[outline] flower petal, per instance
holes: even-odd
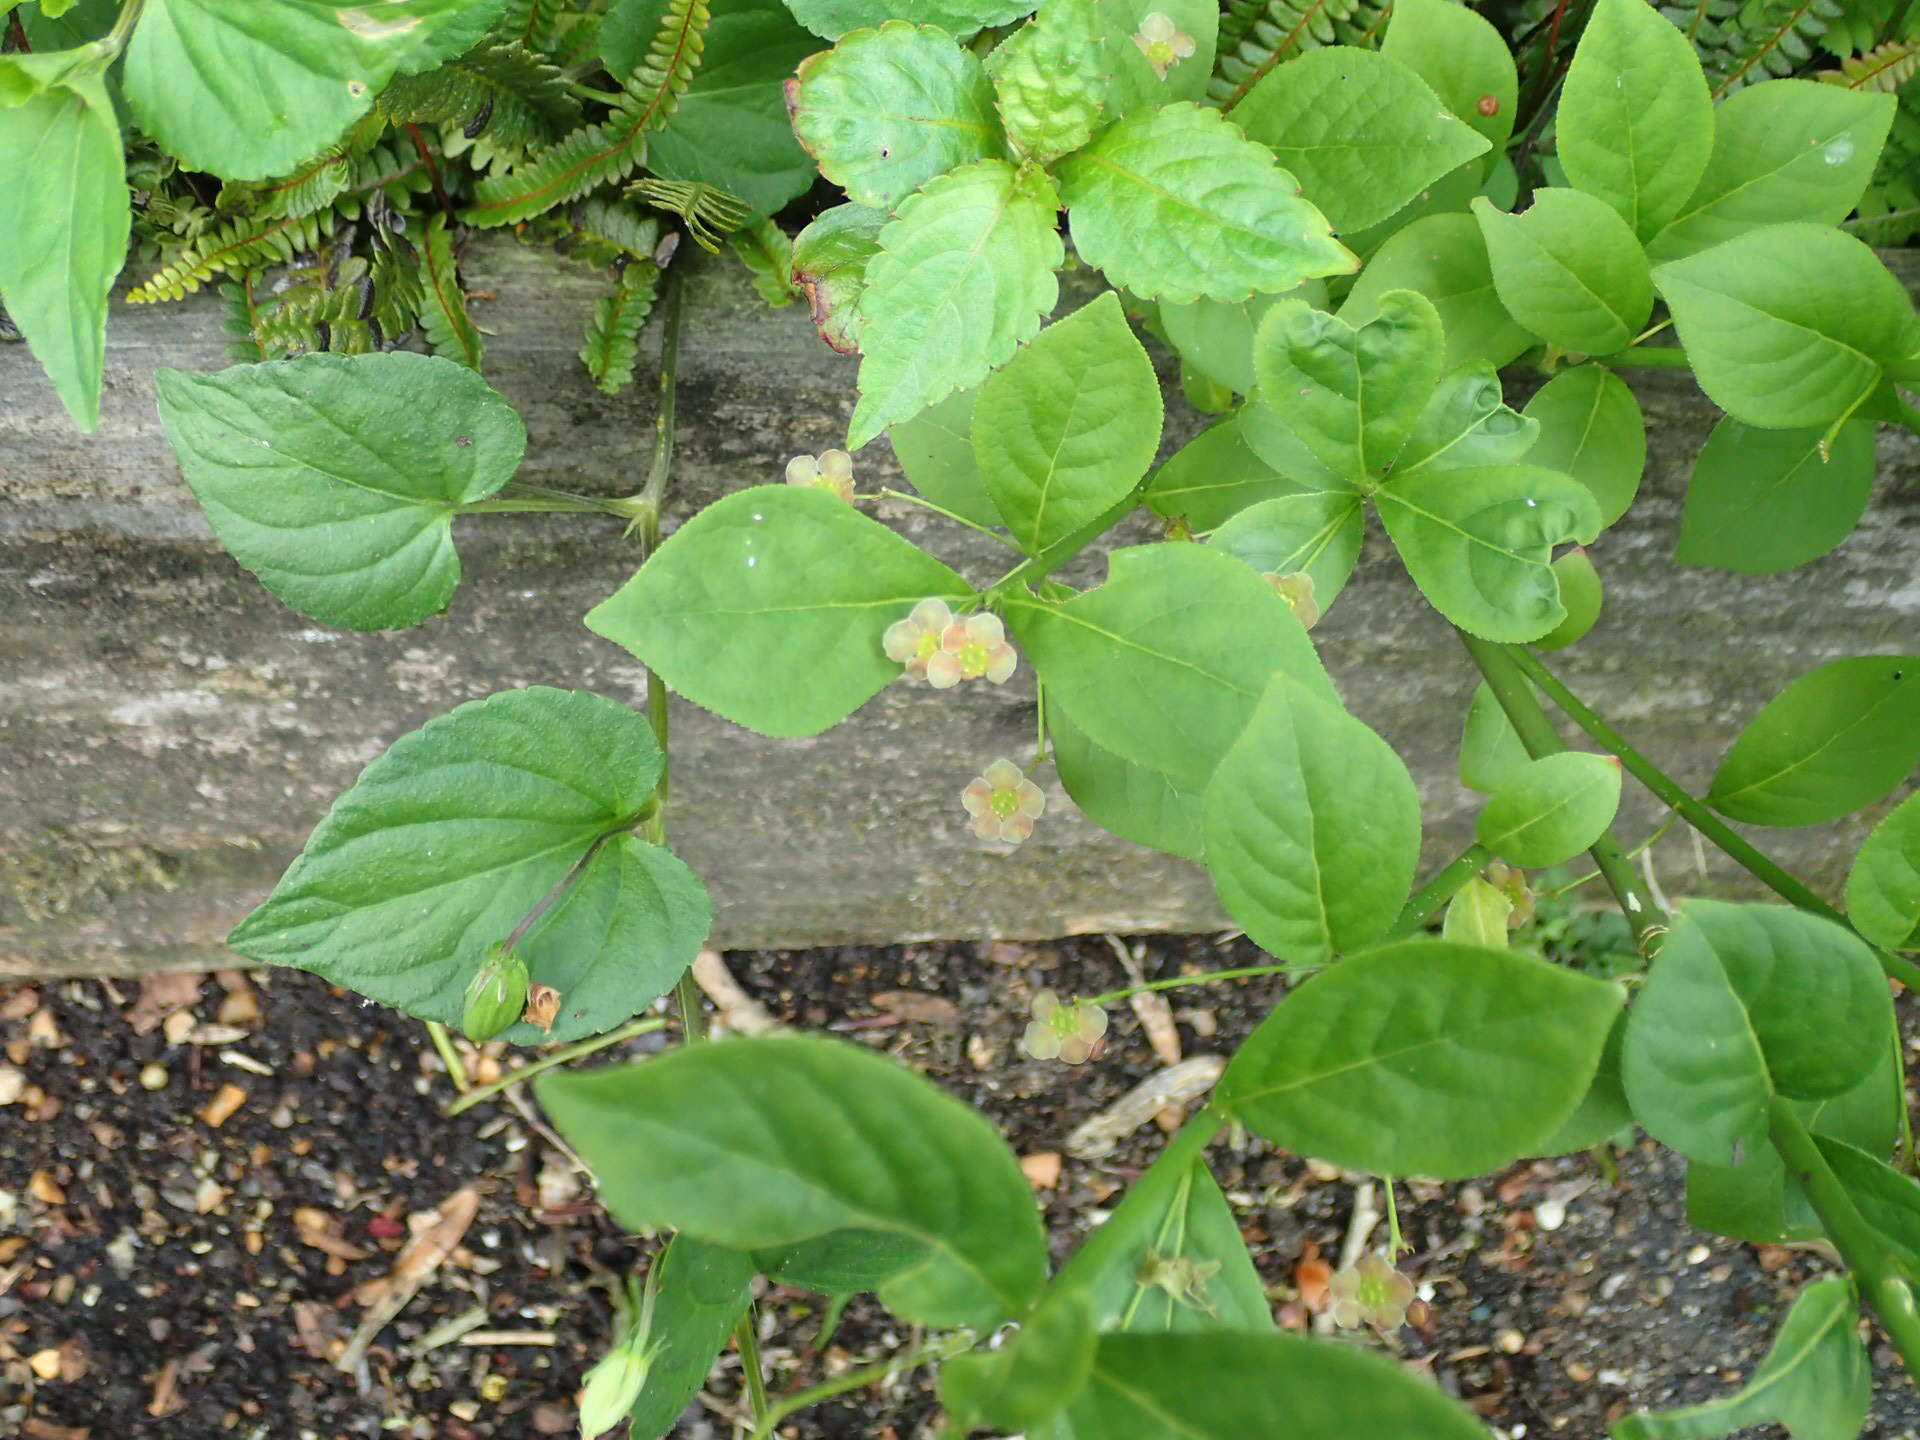
[[[1022,1048],[1033,1058],[1044,1060],[1056,1058],[1060,1055],[1061,1046],[1060,1037],[1049,1027],[1037,1021],[1026,1027],[1022,1039]]]
[[[1029,780],[1022,779],[1016,788],[1017,814],[1030,819],[1042,815],[1045,809],[1045,795],[1038,785]]]
[[[853,472],[852,457],[845,450],[831,448],[824,451],[818,456],[817,464],[818,474],[832,480],[851,480]]]
[[[1020,844],[1030,837],[1034,828],[1032,819],[1023,815],[1014,815],[1000,821],[998,838],[1007,843]]]
[[[936,689],[948,689],[958,684],[962,677],[961,668],[957,659],[949,653],[942,651],[928,658],[925,663],[927,682]]]
[[[963,806],[970,815],[980,816],[988,813],[991,808],[992,788],[982,779],[975,778],[962,790],[961,799]]]
[[[938,598],[928,598],[917,603],[907,618],[921,630],[936,632],[944,630],[953,620],[952,612],[946,602]]]
[[[1005,643],[1005,629],[999,617],[990,613],[983,612],[973,615],[963,622],[969,638],[990,650]]]
[[[976,838],[985,841],[1000,840],[1001,820],[990,813],[975,815],[971,823],[971,828]]]
[[[913,658],[918,646],[919,630],[911,621],[903,620],[890,624],[883,633],[882,642],[883,651],[890,660],[905,664]]]
[[[996,684],[1004,683],[1016,671],[1018,660],[1017,652],[1012,646],[1003,643],[1001,647],[992,654],[984,674],[989,681]]]
[[[791,457],[785,468],[785,479],[788,484],[799,485],[810,485],[819,476],[820,470],[816,457],[806,454]]]
[[[1143,17],[1139,34],[1149,41],[1169,41],[1178,33],[1174,22],[1170,16],[1163,12],[1155,11],[1147,14]]]
[[[1009,759],[999,758],[988,765],[981,773],[981,778],[996,790],[1012,790],[1026,782],[1020,769]]]

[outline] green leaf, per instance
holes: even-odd
[[[680,1050],[626,1066],[546,1073],[537,1083],[538,1099],[558,1128],[594,1169],[602,1202],[628,1230],[672,1225],[716,1243],[748,1249],[794,1244],[854,1227],[903,1238],[922,1248],[879,1287],[881,1301],[905,1319],[940,1327],[992,1325],[1025,1312],[1045,1282],[1046,1245],[1031,1191],[1006,1145],[986,1119],[891,1059],[856,1045],[810,1035],[742,1038]]]
[[[1423,1440],[1484,1440],[1483,1423],[1437,1387],[1412,1376],[1390,1360],[1347,1345],[1278,1334],[1217,1333],[1188,1335],[1103,1335],[1090,1382],[1067,1413],[1075,1436],[1086,1440],[1241,1440],[1273,1434],[1281,1416],[1286,1440],[1352,1440],[1361,1436],[1419,1437]]]
[[[1221,760],[1204,794],[1205,859],[1226,910],[1262,948],[1291,963],[1314,966],[1382,937],[1396,921],[1410,889],[1420,852],[1420,805],[1415,785],[1396,752],[1365,724],[1281,674],[1270,685],[1237,741]]]
[[[1454,115],[1485,137],[1493,154],[1500,154],[1513,128],[1518,96],[1518,82],[1513,58],[1498,29],[1485,18],[1454,0],[1396,0],[1380,52],[1415,72],[1433,88]]]
[[[296,966],[424,1019],[458,1023],[467,983],[486,957],[580,863],[585,868],[516,946],[534,981],[560,991],[562,1005],[551,1032],[520,1022],[504,1038],[520,1044],[566,1041],[613,1028],[669,990],[706,938],[713,911],[697,878],[677,858],[630,835],[662,769],[661,757],[645,718],[614,701],[583,692],[534,687],[469,702],[395,742],[334,804],[269,898],[228,936],[229,946],[252,960]]]
[[[1920,761],[1920,655],[1860,656],[1830,662],[1799,678],[1763,709],[1736,739],[1716,773],[1705,800],[1730,818],[1752,824],[1787,826],[1814,824],[1840,818],[1893,791]]]
[[[1538,422],[1506,408],[1498,375],[1492,366],[1482,361],[1443,375],[1392,464],[1393,471],[1402,475],[1418,470],[1428,472],[1518,463],[1533,447],[1538,433]]]
[[[1691,1225],[1752,1243],[1765,1244],[1814,1239],[1825,1233],[1820,1220],[1777,1149],[1769,1143],[1744,1156],[1738,1166],[1718,1166],[1690,1160],[1686,1178],[1687,1219]],[[1866,1077],[1850,1091],[1828,1100],[1789,1102],[1816,1138],[1827,1144],[1838,1142],[1877,1154],[1889,1154],[1899,1130],[1905,1083],[1899,1067],[1898,1040],[1890,1028],[1874,1043],[1880,1058]],[[1852,1043],[1866,1044],[1868,1038],[1858,1035]]]
[[[1204,298],[1238,303],[1256,292],[1287,291],[1314,277],[1352,272],[1359,264],[1331,235],[1323,216],[1299,195],[1295,178],[1276,165],[1269,150],[1249,140],[1218,112],[1184,101],[1139,113],[1113,126],[1060,164],[1061,190],[1077,252],[1116,285],[1142,297],[1185,303]]]
[[[1364,539],[1365,513],[1363,498],[1351,491],[1321,491],[1282,496],[1257,502],[1233,515],[1210,536],[1209,544],[1243,561],[1261,574],[1283,576],[1302,571],[1313,580],[1315,603],[1323,615],[1342,591],[1357,562]]]
[[[1429,299],[1441,319],[1445,337],[1444,365],[1448,370],[1477,361],[1500,367],[1512,361],[1536,342],[1513,318],[1499,301],[1479,225],[1469,213],[1448,213],[1421,217],[1394,234],[1371,257],[1338,313],[1345,322],[1358,328],[1378,315],[1382,297],[1391,290],[1411,290]]]
[[[853,203],[889,211],[924,184],[958,167],[1001,154],[1001,138],[992,87],[981,61],[943,30],[892,19],[876,29],[854,30],[833,47],[804,61],[785,89],[794,132],[826,178],[845,189]]]
[[[1868,1223],[1893,1245],[1900,1262],[1912,1273],[1920,1269],[1920,1184],[1910,1175],[1895,1169],[1860,1147],[1833,1136],[1818,1134],[1814,1137],[1828,1163]]]
[[[1443,346],[1439,317],[1430,303],[1413,292],[1397,291],[1382,297],[1378,314],[1360,329],[1296,300],[1281,300],[1269,310],[1256,335],[1255,362],[1260,398],[1322,465],[1338,478],[1367,485],[1392,467],[1438,383]],[[1282,458],[1248,437],[1270,465]]]
[[[1713,144],[1713,107],[1701,66],[1686,36],[1643,0],[1598,0],[1566,76],[1557,112],[1558,156],[1569,184],[1610,204],[1642,241],[1651,237],[1680,212],[1705,170]]]
[[[1053,760],[1062,784],[1077,807],[1094,822],[1121,838],[1197,861],[1203,856],[1202,793],[1177,786],[1167,774],[1133,762],[1095,744],[1056,706],[1046,715]]]
[[[1259,322],[1279,296],[1256,294],[1232,303],[1205,299],[1185,304],[1161,301],[1157,312],[1161,328],[1184,362],[1221,386],[1244,396],[1252,391],[1256,383],[1253,366],[1254,338]],[[1324,302],[1324,286],[1310,280],[1300,297],[1313,304]]]
[[[814,162],[797,141],[782,85],[804,59],[820,48],[817,41],[794,22],[781,0],[714,0],[700,65],[662,128],[647,142],[647,171],[665,178],[708,183],[748,201],[755,217],[767,217],[809,188],[815,174]]]
[[[1092,1305],[1084,1292],[1076,1288],[1053,1285],[1017,1332],[996,1349],[979,1349],[949,1359],[941,1366],[939,1386],[949,1425],[964,1434],[990,1421],[994,1427],[1014,1431],[1037,1430],[1062,1411],[1082,1389],[1092,1371],[1097,1341]]]
[[[1505,775],[1477,819],[1476,838],[1492,852],[1518,868],[1543,868],[1568,861],[1597,841],[1611,823],[1619,804],[1622,781],[1620,762],[1610,757],[1580,752],[1563,752],[1535,759]]]
[[[227,0],[149,0],[133,33],[124,64],[125,97],[138,125],[189,168],[231,179],[259,179],[282,174],[336,138],[370,107],[373,95],[396,73],[438,63],[437,32],[445,29],[467,38],[470,0],[418,0],[394,17],[350,0],[282,0],[271,6],[231,3]]]
[[[444,214],[436,214],[428,223],[421,242],[421,275],[427,290],[420,311],[420,324],[434,353],[478,372],[483,368],[484,340],[466,310],[466,294],[459,282],[456,258]]]
[[[1150,465],[1158,446],[1163,416],[1159,385],[1151,362],[1126,321],[1117,294],[1110,291],[1072,315],[1051,325],[983,384],[976,413],[983,418],[971,434],[977,465],[993,505],[1023,548],[1036,555],[1125,498]]]
[[[1006,619],[1056,703],[1093,743],[1167,776],[1176,787],[1198,793],[1251,716],[1275,671],[1283,671],[1331,706],[1340,702],[1292,608],[1259,577],[1231,557],[1191,543],[1163,543],[1112,551],[1106,583],[1058,605],[1008,596]]]
[[[1005,523],[987,491],[976,457],[972,433],[972,421],[979,390],[957,391],[913,418],[890,427],[888,438],[905,476],[927,500],[985,527],[1001,526]]]
[[[1233,1212],[1205,1163],[1203,1151],[1213,1129],[1201,1121],[1174,1139],[1129,1190],[1110,1218],[1098,1227],[1056,1276],[1055,1286],[1080,1288],[1091,1297],[1096,1323],[1103,1332],[1150,1334],[1271,1330],[1270,1306]],[[1189,1289],[1170,1281],[1182,1273],[1194,1282]]]
[[[869,264],[859,307],[863,359],[858,379],[860,395],[849,429],[849,448],[857,449],[891,423],[910,418],[954,390],[976,385],[1039,331],[1041,320],[1058,302],[1055,271],[1064,260],[1064,247],[1055,227],[1058,201],[1043,171],[1020,171],[998,160],[983,161],[943,175],[908,200],[880,234],[880,249]]]
[[[1773,1095],[1815,1101],[1842,1094],[1863,1080],[1885,1048],[1872,1040],[1891,1026],[1890,1000],[1878,965],[1865,945],[1843,927],[1807,913],[1775,907],[1694,900],[1678,916],[1633,1007],[1622,1053],[1623,1078],[1635,1117],[1655,1138],[1697,1161],[1734,1166],[1768,1144],[1769,1108]]]
[[[120,128],[104,83],[97,75],[79,78],[0,109],[0,236],[0,298],[53,384],[74,423],[89,433],[98,425],[109,291],[126,257],[130,224]]]
[[[223,544],[285,604],[326,623],[367,631],[415,625],[447,608],[461,573],[450,524],[462,507],[490,496],[515,473],[524,450],[525,432],[513,409],[476,374],[455,362],[398,351],[350,356],[314,353],[292,361],[237,366],[201,377],[162,368],[156,375],[160,414],[185,478]]]
[[[1518,770],[1531,762],[1532,758],[1490,687],[1483,682],[1476,688],[1469,706],[1462,734],[1459,772],[1461,783],[1469,789],[1486,793],[1496,792]]]
[[[1920,793],[1908,797],[1874,828],[1858,852],[1848,878],[1846,898],[1849,917],[1858,931],[1871,942],[1889,949],[1920,948]]]
[[[1715,109],[1712,155],[1698,186],[1674,218],[1648,244],[1649,255],[1660,261],[1676,259],[1726,241],[1753,227],[1793,220],[1835,225],[1852,213],[1869,183],[1897,107],[1896,97],[1798,79],[1770,80],[1736,91]]]
[[[1632,232],[1610,205],[1574,189],[1545,188],[1534,191],[1532,207],[1520,215],[1503,215],[1482,197],[1472,203],[1483,234],[1496,289],[1505,307],[1520,324],[1561,350],[1606,355],[1624,348],[1645,323],[1651,311],[1653,295],[1649,264]]]
[[[1589,553],[1583,548],[1576,547],[1557,558],[1552,567],[1567,618],[1533,643],[1542,650],[1558,650],[1576,643],[1591,631],[1602,613],[1605,599],[1604,585]]]
[[[1719,421],[1696,459],[1689,484],[1675,559],[1682,564],[1714,566],[1747,573],[1766,574],[1804,564],[1829,552],[1852,532],[1869,502],[1877,465],[1873,422],[1849,419],[1829,436],[1828,426],[1788,430],[1753,428],[1729,416]]]
[[[1355,231],[1386,220],[1440,178],[1490,149],[1486,138],[1447,112],[1445,104],[1416,72],[1387,55],[1345,46],[1325,46],[1305,53],[1272,70],[1233,110],[1232,117],[1250,137],[1270,147],[1340,233]]]
[[[1255,1031],[1228,1067],[1216,1094],[1217,1103],[1276,1145],[1358,1170],[1452,1180],[1482,1174],[1532,1153],[1572,1114],[1589,1087],[1622,999],[1619,988],[1519,953],[1417,939],[1357,954],[1297,987]]]
[[[1150,509],[1169,518],[1184,517],[1196,531],[1210,531],[1243,509],[1262,500],[1336,489],[1356,497],[1358,493],[1340,483],[1307,455],[1309,466],[1303,479],[1291,479],[1267,463],[1248,443],[1249,430],[1264,425],[1290,435],[1260,407],[1247,406],[1211,426],[1169,458],[1152,476],[1143,497]]]
[[[987,62],[1001,121],[1015,152],[1042,165],[1084,146],[1092,137],[1110,83],[1097,0],[1051,0],[1036,17],[996,47]]]
[[[793,279],[808,298],[810,314],[823,339],[836,351],[845,354],[857,351],[861,327],[857,304],[865,288],[867,267],[879,250],[879,236],[891,218],[885,211],[847,204],[824,210],[795,237],[793,244]]]
[[[749,488],[715,501],[679,528],[621,589],[586,615],[587,627],[627,648],[684,697],[759,733],[787,738],[815,734],[839,722],[902,672],[881,650],[882,633],[923,598],[966,599],[973,593],[961,577],[893,532],[824,490],[782,485]]]
[[[1862,1431],[1871,1398],[1872,1370],[1857,1329],[1858,1312],[1852,1284],[1847,1276],[1832,1276],[1810,1283],[1797,1298],[1770,1351],[1745,1387],[1731,1396],[1696,1406],[1664,1412],[1643,1412],[1623,1417],[1609,1428],[1613,1440],[1709,1440],[1749,1426],[1780,1423],[1795,1440],[1854,1440]]]
[[[936,26],[963,41],[985,27],[1008,24],[1032,12],[1035,7],[1031,0],[788,0],[795,18],[813,33],[832,42],[852,30],[879,25],[890,20],[910,20],[926,26]]]
[[[1791,428],[1833,421],[1854,409],[1879,384],[1883,365],[1898,361],[1912,349],[1913,304],[1905,289],[1864,243],[1827,226],[1785,223],[1749,231],[1728,242],[1656,268],[1653,279],[1669,306],[1699,383],[1713,401],[1735,417],[1762,428]]]
[[[1476,875],[1469,878],[1446,905],[1440,937],[1449,942],[1499,949],[1508,946],[1508,920],[1514,908],[1513,901],[1502,891]]]
[[[658,1346],[647,1373],[645,1387],[630,1411],[632,1440],[661,1440],[671,1432],[706,1381],[713,1364],[748,1305],[754,1268],[752,1260],[741,1252],[678,1234],[655,1263],[651,1276],[657,1290],[651,1335]]]
[[[1601,365],[1582,365],[1556,375],[1530,399],[1522,413],[1540,423],[1539,439],[1524,458],[1530,464],[1565,473],[1588,489],[1597,505],[1603,529],[1624,516],[1637,493],[1646,461],[1647,447],[1645,426],[1637,399],[1623,380]]]
[[[1620,1074],[1620,1055],[1627,1017],[1623,1011],[1610,1028],[1601,1059],[1592,1083],[1577,1109],[1539,1148],[1542,1155],[1562,1155],[1593,1149],[1632,1127],[1633,1117]]]
[[[1456,625],[1484,639],[1507,643],[1531,641],[1555,628],[1567,615],[1549,562],[1554,547],[1569,541],[1590,542],[1599,531],[1599,511],[1588,491],[1564,475],[1530,464],[1475,469],[1421,470],[1397,476],[1373,495],[1382,519],[1412,578],[1436,609]]]

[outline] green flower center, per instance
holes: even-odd
[[[1011,818],[1019,812],[1019,796],[1016,789],[995,789],[989,799],[989,808],[996,817],[1003,819]]]
[[[916,658],[923,661],[929,660],[941,650],[940,637],[937,631],[922,632],[917,642],[915,653]]]
[[[962,646],[957,653],[957,658],[964,674],[974,676],[984,673],[990,663],[990,657],[986,647],[976,641],[969,641]]]
[[[1167,69],[1175,63],[1176,57],[1171,41],[1152,40],[1144,48],[1149,62],[1158,69]]]

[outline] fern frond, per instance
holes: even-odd
[[[241,275],[238,280],[222,284],[218,292],[226,307],[225,327],[230,336],[229,349],[230,358],[237,362],[251,363],[269,360],[273,356],[259,337],[260,310],[254,294],[254,276],[249,272]]]
[[[746,267],[757,293],[771,308],[782,308],[792,303],[799,294],[792,280],[793,241],[772,220],[763,220],[755,224],[738,230],[728,236],[729,246]]]
[[[1912,39],[1891,41],[1860,54],[1844,58],[1838,70],[1821,72],[1817,79],[1852,89],[1888,93],[1894,93],[1920,73],[1920,36]]]
[[[370,321],[374,289],[366,259],[352,255],[335,267],[321,262],[296,269],[286,279],[269,309],[262,306],[256,332],[263,349],[274,358],[289,358],[312,351],[357,354],[373,350],[375,341]]]
[[[526,220],[580,196],[602,184],[623,178],[644,161],[647,136],[670,116],[698,68],[711,15],[709,0],[671,0],[645,58],[623,84],[623,100],[604,121],[577,131],[512,167],[505,175],[483,179],[476,188],[476,199],[461,217],[476,226],[497,226]]]
[[[1835,21],[1845,13],[1841,0],[1749,0],[1728,17],[1703,19],[1689,34],[1717,99],[1749,84],[1796,73],[1814,57],[1815,49]]]
[[[632,382],[639,333],[652,307],[660,272],[651,262],[638,262],[626,267],[612,291],[597,302],[579,356],[601,391],[612,396]]]
[[[553,41],[560,17],[568,8],[563,0],[510,0],[502,19],[495,25],[495,32],[509,41],[537,51],[549,49]]]
[[[443,216],[435,215],[426,228],[421,254],[421,270],[426,297],[419,313],[421,325],[434,354],[456,361],[479,372],[484,352],[482,337],[467,313],[465,295],[459,284],[452,242]]]
[[[1390,0],[1229,0],[1213,74],[1209,82],[1207,101],[1221,110],[1230,110],[1274,67],[1308,49],[1331,44],[1373,45],[1391,7]]]
[[[656,207],[680,215],[691,238],[710,253],[717,253],[722,239],[745,224],[752,212],[749,202],[709,183],[671,180],[658,177],[646,177],[628,187],[627,193]]]
[[[223,184],[218,199],[218,209],[225,214],[244,213],[254,218],[296,217],[311,214],[328,205],[346,189],[353,172],[353,161],[342,144],[331,145],[284,177],[265,181],[230,181]]]
[[[565,73],[533,51],[515,42],[489,40],[431,71],[395,78],[375,101],[376,109],[396,125],[457,123],[470,138],[486,133],[496,153],[525,150],[578,126],[581,116],[580,102],[568,91]]]
[[[328,227],[323,216],[301,216],[262,220],[243,216],[202,236],[177,254],[145,282],[128,293],[127,301],[136,304],[179,299],[197,290],[216,275],[285,262],[298,253],[318,248]]]
[[[403,335],[420,323],[427,296],[415,250],[401,237],[388,234],[381,236],[379,248],[373,258],[370,273],[375,288],[370,319],[383,339],[390,340]]]

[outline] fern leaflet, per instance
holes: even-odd
[[[1391,7],[1390,0],[1229,0],[1214,70],[1208,86],[1207,102],[1224,111],[1232,109],[1272,68],[1308,49],[1331,44],[1373,45]]]
[[[612,396],[632,382],[640,331],[652,307],[661,271],[649,262],[639,262],[625,268],[612,291],[597,302],[579,356],[601,391]]]
[[[475,371],[480,371],[485,347],[479,332],[468,315],[465,295],[459,284],[451,239],[443,216],[435,215],[426,228],[422,253],[422,275],[426,294],[420,310],[420,322],[434,354],[457,361]]]

